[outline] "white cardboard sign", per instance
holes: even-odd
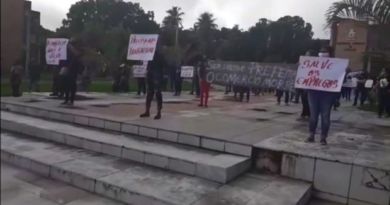
[[[48,38],[46,42],[46,61],[48,65],[59,65],[60,60],[66,60],[67,58],[67,47],[69,40],[64,38]]]
[[[331,92],[340,92],[348,65],[350,60],[337,58],[317,57],[301,56],[299,64],[296,78],[295,83],[295,88],[315,90]]]
[[[134,65],[133,68],[133,77],[136,78],[145,78],[147,73],[147,69],[148,63],[147,61],[142,64],[144,65]]]
[[[128,60],[149,61],[153,60],[153,59],[155,52],[158,39],[158,34],[150,34],[152,35],[146,34],[132,34],[130,37],[128,49],[127,58]]]
[[[192,78],[194,75],[194,67],[192,66],[182,66],[181,69],[181,77],[184,78]]]

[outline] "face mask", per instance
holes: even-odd
[[[319,57],[329,57],[329,53],[320,52],[319,55]]]

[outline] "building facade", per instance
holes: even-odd
[[[27,68],[32,64],[41,64],[42,54],[42,42],[40,32],[41,32],[40,19],[40,13],[31,10],[31,2],[23,0],[1,0],[1,73],[7,73],[14,62],[19,59],[21,60],[23,65]]]
[[[331,25],[331,40],[330,44],[334,51],[335,57],[342,58],[346,58],[350,60],[350,64],[349,66],[352,71],[360,71],[365,70],[369,72],[377,74],[382,68],[390,66],[390,38],[388,34],[390,33],[390,25],[370,25],[368,22],[349,19],[340,19]]]
[[[8,71],[12,65],[17,59],[23,59],[24,41],[24,31],[25,21],[24,17],[25,1],[23,0],[1,0],[1,73]]]

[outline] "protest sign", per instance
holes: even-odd
[[[334,92],[340,92],[342,86],[346,71],[346,69],[349,63],[348,59],[331,58],[319,57],[301,56],[296,78],[295,84],[295,88],[299,88],[306,89],[323,91]]]
[[[156,34],[149,35],[143,34],[132,34],[130,37],[128,49],[127,59],[130,60],[149,61],[153,60],[153,59],[155,52],[158,39],[158,35]]]
[[[192,78],[194,74],[194,67],[192,66],[182,66],[181,69],[181,78]]]
[[[69,40],[64,38],[48,38],[46,44],[46,61],[48,65],[59,65],[60,60],[66,60],[67,58],[67,47]]]
[[[136,78],[144,78],[146,77],[148,62],[146,61],[142,64],[144,65],[134,65],[133,68],[133,77]]]
[[[293,89],[297,65],[293,64],[278,64],[266,63],[244,62],[213,61],[209,61],[209,66],[207,69],[207,81],[214,84],[225,85],[229,85],[242,86],[254,88],[274,88],[286,90]]]
[[[365,88],[373,88],[374,81],[371,79],[367,79],[369,80],[366,80],[365,84]]]

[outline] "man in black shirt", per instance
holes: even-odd
[[[148,89],[147,87],[146,106],[146,112],[140,115],[141,118],[150,117],[150,111],[151,103],[154,97],[154,95],[156,95],[157,103],[157,113],[154,119],[159,120],[157,119],[161,119],[161,113],[163,101],[163,97],[161,91],[162,91],[163,75],[163,67],[166,65],[165,60],[162,54],[162,50],[156,49],[156,52],[153,61],[152,61],[148,64],[146,80]]]
[[[81,41],[72,39],[70,43],[68,44],[67,53],[67,59],[65,60],[60,61],[60,67],[64,67],[65,69],[63,73],[62,72],[64,90],[65,94],[65,101],[61,104],[68,104],[73,105],[75,96],[76,95],[77,85],[77,78],[78,74],[82,73],[83,69],[83,66],[81,60]]]

